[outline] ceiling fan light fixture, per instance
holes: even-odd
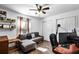
[[[51,8],[49,7],[44,6],[46,7],[42,6],[45,5],[49,5],[47,4],[34,4],[36,5],[36,9],[31,9],[29,10],[38,11],[34,14],[46,14],[46,10],[49,10]]]

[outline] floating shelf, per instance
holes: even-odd
[[[15,24],[13,23],[15,23],[15,19],[7,18],[6,14],[7,16],[7,12],[5,11],[0,10],[0,30],[4,30],[2,29],[7,30],[12,30],[16,28]]]
[[[12,30],[16,28],[15,24],[14,26],[3,27],[5,26],[3,24],[2,28],[0,25],[0,30],[4,30],[2,29],[7,30]]]
[[[15,22],[14,18],[13,20],[5,20],[7,19],[3,20],[0,19],[0,22],[5,22],[10,23],[14,23]]]

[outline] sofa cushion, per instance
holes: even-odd
[[[20,35],[20,39],[22,40],[26,39],[26,35]]]
[[[32,39],[32,37],[30,33],[29,32],[26,36],[26,39]]]
[[[41,37],[36,37],[32,39],[30,40],[37,40],[43,38]]]
[[[39,32],[34,32],[36,38],[37,37],[39,36]]]
[[[35,34],[31,34],[32,38],[35,38]]]
[[[25,39],[27,40],[22,40],[22,46],[25,47],[29,45],[35,44],[36,43],[31,40],[29,40]]]

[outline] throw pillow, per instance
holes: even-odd
[[[32,36],[33,39],[35,36],[35,34],[31,34]]]

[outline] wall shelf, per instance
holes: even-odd
[[[2,28],[0,25],[0,30],[4,29],[5,30],[12,30],[16,28],[15,24],[14,26],[10,26],[4,27],[4,24]]]
[[[15,24],[13,23],[15,23],[15,19],[7,18],[7,12],[5,11],[0,10],[0,30],[12,30],[16,28]]]
[[[14,23],[16,21],[14,20],[6,20],[8,19],[2,20],[0,18],[0,22],[9,23]]]

